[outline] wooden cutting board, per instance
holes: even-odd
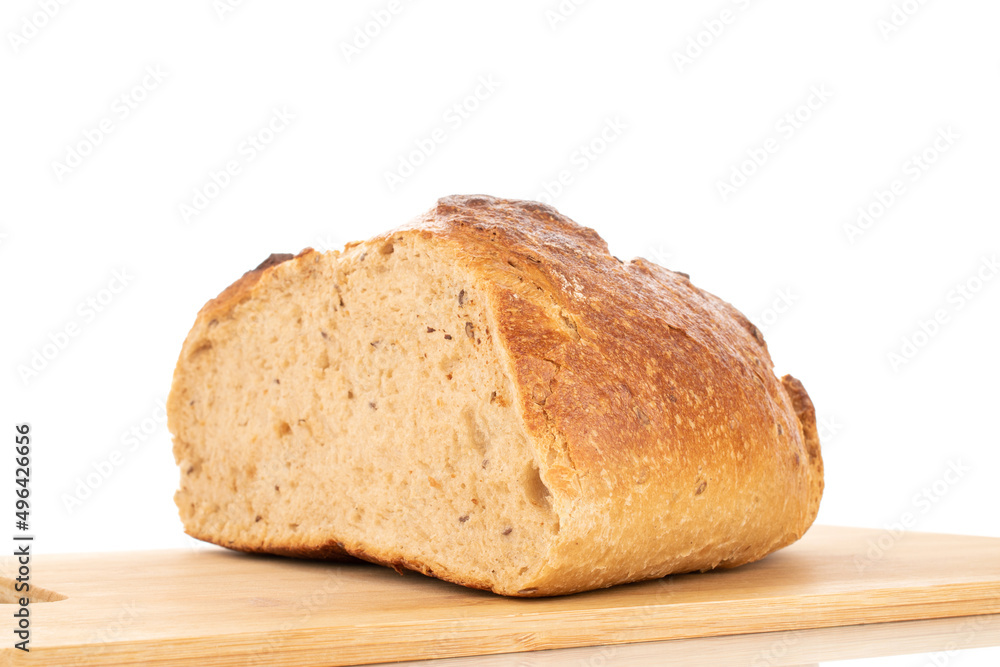
[[[885,531],[816,526],[798,543],[756,563],[731,570],[679,576],[558,598],[508,599],[411,573],[401,576],[390,569],[364,564],[331,564],[243,554],[219,549],[35,556],[31,582],[49,590],[54,601],[31,604],[31,655],[13,649],[8,629],[0,663],[41,665],[339,665],[771,631],[994,613],[1000,613],[1000,539],[913,533],[894,535]],[[10,576],[13,564],[6,561],[3,575]]]

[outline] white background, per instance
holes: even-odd
[[[5,0],[0,18],[0,272],[3,320],[2,427],[8,431],[1,478],[12,488],[14,422],[30,421],[34,431],[32,528],[39,552],[135,549],[187,546],[172,498],[178,477],[157,403],[166,397],[176,356],[200,305],[271,253],[335,247],[402,223],[454,192],[536,199],[562,175],[568,183],[552,200],[567,215],[600,231],[620,258],[640,255],[691,274],[693,282],[734,303],[764,330],[779,375],[789,371],[805,382],[822,422],[827,487],[818,522],[883,528],[909,515],[915,530],[1000,536],[998,401],[1000,283],[983,262],[1000,252],[996,190],[1000,125],[998,3],[985,0],[928,3],[894,19],[890,0],[808,3],[789,0],[666,3],[590,1],[555,22],[552,2],[409,1],[355,53],[344,53],[385,2],[245,2],[228,12],[210,0],[163,3],[100,0],[62,4],[50,19],[30,0]],[[900,193],[865,228],[855,227],[859,207],[877,209],[896,178]],[[412,157],[422,164],[391,188],[386,176]],[[211,179],[233,159],[240,171],[221,189]],[[278,133],[265,131],[276,110],[295,116]],[[918,332],[939,308],[947,319],[928,336]],[[915,336],[920,348],[901,364],[891,361]],[[413,153],[433,135],[441,139],[429,156]],[[143,440],[125,441],[122,434],[146,427]],[[718,184],[735,182],[739,184],[724,200]],[[270,142],[250,151],[250,135]],[[204,208],[186,216],[181,205]]]

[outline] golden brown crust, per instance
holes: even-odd
[[[221,316],[226,318],[236,306],[250,298],[254,288],[265,274],[272,268],[290,260],[302,258],[316,251],[311,248],[306,248],[297,255],[286,253],[273,253],[256,267],[245,273],[236,281],[230,285],[214,299],[210,300],[199,313],[199,321],[209,321],[213,318]]]
[[[508,354],[523,416],[545,466],[542,474],[559,512],[564,538],[550,555],[551,567],[539,575],[539,587],[565,591],[647,577],[665,571],[731,566],[757,559],[801,537],[816,515],[821,489],[821,460],[804,388],[797,381],[783,386],[773,374],[773,365],[760,332],[732,306],[692,285],[688,277],[639,258],[626,264],[611,256],[604,241],[592,229],[578,226],[547,205],[472,195],[442,199],[434,210],[405,229],[429,231],[455,245],[463,258],[476,266],[491,285],[500,340]],[[690,545],[727,543],[733,546],[703,551]]]
[[[793,407],[804,434],[804,443],[809,456],[813,460],[820,456],[820,447],[814,406],[802,383],[791,375],[785,375],[782,379],[782,383],[792,402]]]
[[[578,225],[544,204],[479,196],[443,197],[434,209],[410,223],[360,245],[377,249],[398,234],[418,234],[451,247],[455,260],[473,268],[487,292],[501,350],[516,392],[515,404],[533,442],[542,477],[560,521],[559,534],[529,586],[505,594],[548,595],[584,590],[678,572],[734,566],[755,560],[800,538],[815,518],[822,492],[822,464],[813,406],[801,383],[790,376],[777,380],[762,334],[733,306],[693,286],[686,274],[671,271],[639,258],[625,264],[609,254],[607,246],[594,230]],[[232,548],[306,557],[341,558],[349,555],[394,567],[414,569],[472,587],[504,589],[488,582],[470,582],[451,572],[435,572],[383,550],[341,543],[332,538],[317,544],[224,544]],[[279,260],[274,260],[246,274],[201,310],[199,322],[226,316],[252,292]],[[303,262],[311,249],[293,258]]]

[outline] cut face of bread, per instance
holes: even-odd
[[[559,523],[522,422],[512,404],[513,386],[502,365],[485,294],[473,276],[426,239],[400,236],[371,249],[357,247],[341,256],[310,253],[274,270],[232,317],[207,322],[204,340],[182,361],[199,382],[184,384],[176,399],[193,423],[178,424],[177,451],[184,475],[177,501],[186,522],[222,545],[259,544],[264,550],[294,553],[331,539],[381,559],[463,579],[485,587],[493,578],[518,579],[539,566]]]
[[[409,225],[338,252],[274,256],[204,306],[178,360],[168,407],[181,483],[175,498],[188,534],[229,548],[315,558],[357,557],[508,595],[552,595],[754,560],[801,537],[815,516],[822,488],[822,468],[812,406],[800,383],[790,377],[777,381],[760,334],[734,308],[691,286],[687,278],[640,260],[625,265],[609,255],[601,238],[542,205],[483,197],[453,197]]]

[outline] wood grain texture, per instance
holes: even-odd
[[[662,667],[666,665],[682,665],[686,667],[711,667],[744,665],[750,667],[806,667],[831,662],[916,654],[931,654],[940,664],[971,665],[999,665],[1000,660],[984,661],[978,649],[989,649],[993,655],[1000,654],[1000,614],[984,615],[810,629],[609,645],[432,660],[380,663],[378,667],[544,667],[618,666],[639,667]],[[907,665],[919,666],[936,664],[929,659],[903,661]]]
[[[143,664],[148,665],[342,665],[775,631],[982,614],[1000,612],[1000,539],[913,533],[894,538],[883,531],[818,526],[799,542],[761,561],[737,569],[678,576],[558,598],[512,599],[461,587],[413,573],[401,576],[388,569],[360,563],[336,564],[251,555],[213,549],[39,556],[34,560],[33,582],[68,597],[62,601],[33,604],[31,656],[4,647],[3,659],[10,664],[55,665]]]

